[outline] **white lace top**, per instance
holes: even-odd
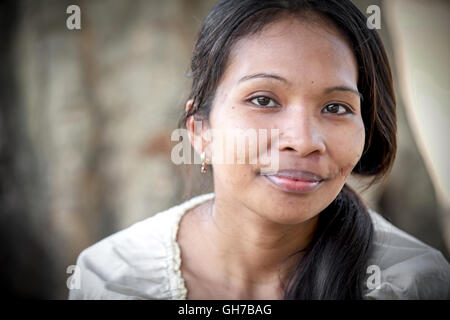
[[[77,274],[80,278],[79,287],[69,291],[69,299],[186,299],[187,292],[180,268],[181,263],[180,250],[176,240],[179,223],[183,214],[188,210],[214,197],[214,192],[196,197],[135,224],[102,240],[82,251],[77,260],[78,269]],[[374,251],[369,263],[379,267],[381,275],[377,288],[366,289],[363,296],[367,299],[450,299],[450,265],[440,252],[394,226],[374,211],[370,211],[375,230]]]

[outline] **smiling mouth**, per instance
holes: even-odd
[[[305,194],[310,193],[314,191],[321,185],[324,180],[319,178],[313,178],[290,177],[283,175],[279,175],[273,174],[275,175],[266,175],[264,176],[272,185],[281,190],[292,193]]]

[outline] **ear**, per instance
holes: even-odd
[[[207,135],[209,127],[208,121],[203,119],[194,119],[193,115],[186,119],[186,129],[187,129],[190,142],[196,152],[199,154],[206,150],[210,142],[210,139],[208,139]],[[189,99],[186,104],[186,113],[193,107],[193,99]]]

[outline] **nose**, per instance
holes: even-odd
[[[282,121],[280,128],[279,150],[296,152],[301,157],[306,157],[312,154],[322,154],[326,151],[326,147],[324,139],[323,129],[320,124],[318,119],[313,115],[311,111],[303,107],[292,107],[290,112],[286,112]]]

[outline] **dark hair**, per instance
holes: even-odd
[[[370,185],[387,176],[394,162],[396,150],[396,102],[390,65],[380,38],[376,31],[367,27],[365,16],[348,0],[222,0],[213,7],[203,23],[193,53],[191,64],[192,88],[189,99],[193,99],[193,105],[180,119],[180,126],[185,126],[186,121],[191,115],[208,119],[216,89],[227,65],[228,58],[234,44],[241,38],[261,31],[263,27],[280,19],[286,14],[302,18],[306,18],[308,12],[313,12],[332,21],[347,38],[352,48],[358,64],[358,88],[364,98],[361,103],[361,111],[366,133],[364,150],[360,160],[354,168],[352,173],[372,177]],[[285,287],[285,299],[362,299],[366,270],[372,247],[373,225],[367,208],[357,194],[346,183],[335,200],[320,213],[318,225],[312,240],[299,259]]]

